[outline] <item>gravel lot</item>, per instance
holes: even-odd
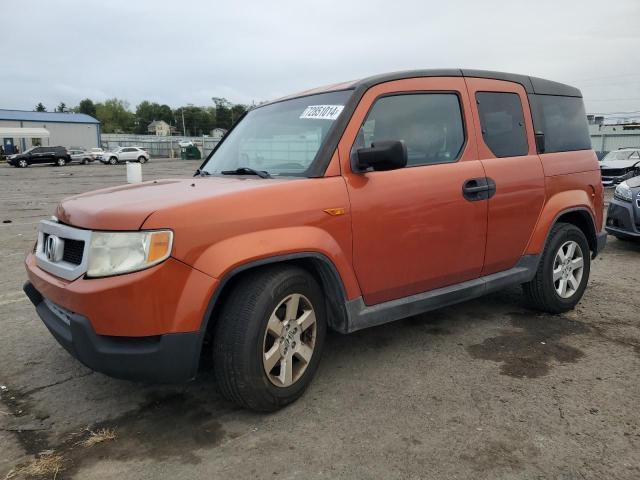
[[[524,307],[518,288],[428,314],[346,336],[330,333],[318,377],[300,401],[276,414],[262,415],[240,410],[221,399],[213,384],[210,368],[204,367],[197,380],[187,385],[167,387],[114,380],[84,368],[55,342],[20,289],[26,277],[22,264],[24,254],[34,243],[37,221],[52,214],[56,203],[65,196],[125,182],[125,167],[96,165],[63,167],[35,166],[22,170],[0,165],[0,222],[0,253],[0,478],[39,457],[54,464],[47,477],[92,479],[133,478],[202,478],[567,479],[640,479],[640,293],[640,245],[610,239],[605,252],[593,262],[591,281],[584,298],[575,311],[561,316],[541,315]],[[144,179],[192,175],[199,162],[155,160],[143,167]],[[116,437],[93,445],[82,443],[103,428]]]

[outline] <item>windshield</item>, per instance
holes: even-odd
[[[635,153],[635,151],[612,151],[607,154],[603,159],[603,161],[610,160],[625,160],[630,159],[631,155]]]
[[[287,100],[251,110],[239,124],[230,132],[202,170],[210,174],[232,171],[244,167],[267,172],[272,176],[304,176],[314,160],[330,129],[341,113],[352,91],[337,91]]]
[[[23,152],[24,153],[26,154],[27,153],[31,152],[37,148],[38,147],[32,147],[28,149]]]

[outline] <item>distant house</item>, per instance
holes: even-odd
[[[147,126],[148,133],[158,136],[168,136],[172,134],[175,128],[170,126],[168,123],[162,120],[158,121],[154,120]]]
[[[220,140],[227,132],[227,130],[222,128],[214,128],[211,132],[211,137],[215,140]]]

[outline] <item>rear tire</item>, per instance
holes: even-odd
[[[138,161],[140,164],[144,164],[147,160],[146,157],[142,156],[140,156],[139,158],[138,156]]]
[[[62,167],[66,165],[67,164],[67,160],[66,159],[61,157],[56,160],[56,165],[60,167]]]
[[[326,321],[323,292],[315,279],[304,270],[294,266],[274,266],[254,273],[250,273],[237,283],[228,297],[215,327],[213,345],[213,357],[215,377],[222,393],[229,400],[246,408],[259,411],[273,411],[283,407],[299,398],[310,383],[318,367],[326,333]]]
[[[89,162],[89,160],[85,158],[86,159],[82,159],[81,164],[83,165],[87,165]]]
[[[557,223],[552,229],[547,240],[536,274],[533,280],[523,285],[524,294],[532,307],[545,312],[557,314],[573,309],[582,297],[587,284],[590,272],[590,249],[584,233],[575,225],[563,223]]]

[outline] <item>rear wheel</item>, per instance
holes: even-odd
[[[220,390],[226,398],[244,407],[260,411],[274,411],[298,399],[310,383],[318,367],[326,332],[326,323],[322,290],[311,275],[298,267],[272,267],[246,277],[237,284],[227,299],[214,333],[214,371]]]
[[[84,158],[83,160],[82,158],[81,164],[83,165],[87,165],[89,162],[90,161],[86,158]]]
[[[147,160],[146,157],[142,156],[140,156],[139,158],[138,156],[138,161],[140,164],[144,164]]]
[[[57,159],[56,160],[56,165],[61,167],[66,165],[67,161],[65,158],[61,157]]]
[[[540,261],[536,275],[532,281],[523,285],[525,295],[534,308],[550,313],[561,313],[573,309],[582,297],[588,281],[590,270],[590,252],[587,240],[583,232],[573,224],[558,223],[552,228]]]
[[[115,157],[110,157],[108,163],[111,165],[116,165],[117,163],[117,158]]]

